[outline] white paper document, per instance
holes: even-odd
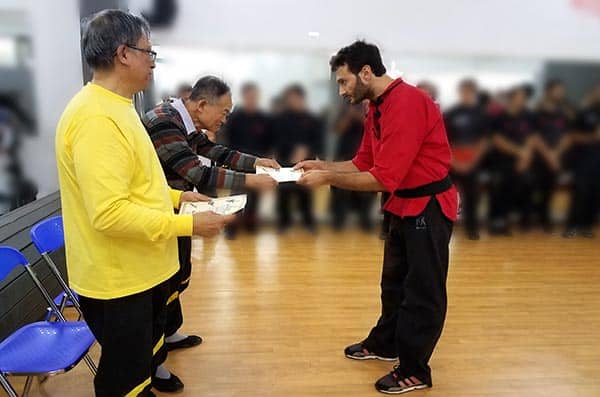
[[[276,169],[268,167],[258,166],[256,168],[256,174],[267,174],[278,182],[294,182],[298,181],[303,173],[303,170],[295,170],[291,167]]]
[[[221,215],[230,215],[238,212],[244,208],[247,202],[247,195],[243,194],[241,195],[237,195],[218,198],[203,202],[183,202],[180,208],[180,214],[194,214],[194,213],[211,211]]]

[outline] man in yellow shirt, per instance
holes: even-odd
[[[84,317],[102,348],[98,371],[94,380],[96,396],[153,396],[150,387],[165,391],[179,390],[184,387],[180,380],[160,366],[167,356],[163,336],[168,288],[167,280],[178,271],[177,237],[196,235],[208,237],[216,234],[234,218],[220,216],[211,212],[192,215],[175,215],[174,210],[182,201],[198,201],[205,197],[196,193],[176,191],[169,188],[152,144],[133,106],[132,96],[145,88],[151,79],[156,53],[151,50],[149,27],[143,19],[118,10],[106,10],[94,15],[86,22],[82,39],[83,56],[93,70],[93,80],[76,94],[67,106],[57,127],[56,151],[65,234],[66,256],[70,285],[79,295]]]

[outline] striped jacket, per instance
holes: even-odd
[[[255,156],[242,153],[214,143],[209,140],[206,134],[188,130],[181,115],[173,105],[171,101],[166,101],[147,112],[141,119],[152,140],[169,184],[172,188],[185,191],[192,190],[194,186],[201,192],[209,188],[224,188],[240,190],[245,184],[245,172],[254,172]],[[198,154],[215,162],[215,167],[204,166],[199,159]]]

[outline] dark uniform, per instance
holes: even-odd
[[[456,105],[444,114],[444,121],[454,158],[462,162],[471,163],[476,150],[476,146],[489,136],[489,118],[483,108],[479,106]],[[452,172],[452,180],[457,184],[461,194],[461,213],[464,217],[465,226],[469,235],[476,235],[478,231],[477,209],[480,197],[478,181],[480,170],[479,164],[475,164],[469,173]]]
[[[290,167],[294,165],[292,158],[295,149],[300,146],[306,146],[309,152],[306,159],[315,159],[322,151],[323,128],[322,123],[319,119],[307,112],[298,112],[286,110],[274,117],[273,124],[273,135],[274,147],[279,163],[284,167]],[[283,183],[278,186],[277,197],[278,228],[282,231],[292,224],[292,215],[291,208],[293,200],[297,199],[305,227],[312,230],[316,227],[313,212],[313,195],[311,190],[294,183]]]
[[[570,212],[568,222],[569,228],[590,231],[596,219],[600,205],[600,141],[596,140],[594,143],[584,144],[579,144],[573,147],[571,165],[573,172],[573,187]],[[574,126],[574,131],[585,134],[599,134],[600,124],[600,103],[583,110],[577,115]]]
[[[511,211],[515,210],[520,213],[522,227],[528,227],[532,210],[532,175],[530,169],[521,172],[517,172],[517,158],[511,155],[502,152],[497,148],[492,151],[490,158],[490,172],[491,176],[490,187],[490,227],[492,232],[508,232],[508,217]],[[523,110],[514,116],[505,111],[494,119],[491,130],[495,134],[499,134],[514,144],[523,146],[535,131],[535,119],[532,113],[527,110]]]
[[[432,385],[429,361],[442,331],[447,307],[446,283],[449,255],[449,243],[454,221],[457,215],[457,191],[449,181],[451,154],[443,121],[438,108],[428,96],[416,88],[397,78],[375,101],[371,101],[365,124],[365,135],[353,162],[360,171],[368,171],[392,194],[384,206],[390,217],[390,229],[385,243],[381,287],[381,316],[361,346],[382,356],[399,358],[401,372],[413,375],[427,384]]]
[[[548,230],[551,228],[551,220],[550,207],[552,196],[554,192],[557,180],[557,171],[551,168],[546,160],[538,153],[535,157],[532,165],[533,181],[533,209],[543,227]],[[571,124],[567,112],[560,108],[554,110],[542,109],[536,111],[535,118],[536,130],[540,137],[549,149],[555,150],[569,130]]]
[[[372,192],[367,192],[351,191],[334,187],[331,187],[331,202],[330,206],[332,215],[332,224],[335,229],[340,229],[345,223],[346,218],[350,210],[355,210],[359,217],[359,221],[360,225],[363,230],[371,230],[372,224],[370,213],[377,193]],[[339,131],[339,134],[334,157],[334,161],[347,161],[353,158],[359,147],[362,139],[364,128],[364,121],[354,117],[347,112],[341,116],[348,119],[343,121],[345,123],[343,131]]]
[[[261,111],[250,113],[239,107],[229,117],[225,128],[224,135],[229,147],[235,150],[255,155],[259,157],[268,157],[270,153],[272,140],[271,133],[271,125],[269,117]],[[247,195],[247,203],[240,220],[247,230],[255,231],[258,223],[257,214],[259,203],[259,194],[255,191],[246,189],[241,191],[232,191],[232,194],[238,194],[243,193]],[[228,233],[234,235],[237,229],[237,222],[226,227]]]

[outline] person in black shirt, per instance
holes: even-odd
[[[377,193],[371,192],[351,191],[331,186],[331,203],[332,225],[335,230],[339,230],[344,226],[348,212],[353,209],[358,213],[360,227],[365,231],[370,231],[373,225],[370,215]],[[362,140],[364,127],[364,121],[367,110],[363,104],[356,105],[344,105],[334,128],[338,136],[335,154],[334,161],[345,161],[352,160],[357,151],[360,146]]]
[[[588,102],[576,117],[574,128],[569,135],[573,151],[572,155],[573,187],[570,210],[567,228],[564,236],[569,238],[579,234],[585,237],[593,237],[592,227],[597,216],[600,205],[600,83],[592,91],[588,97]]]
[[[241,152],[253,154],[260,157],[269,157],[271,148],[270,120],[267,114],[260,110],[259,106],[260,92],[258,86],[254,83],[249,82],[244,84],[241,89],[242,103],[241,107],[236,107],[229,118],[222,136],[227,142],[229,147]],[[232,191],[232,194],[247,194],[247,204],[243,213],[238,221],[225,227],[225,234],[230,239],[235,238],[239,224],[243,225],[248,231],[255,232],[258,226],[258,219],[257,212],[259,204],[259,195],[256,191]]]
[[[461,194],[461,213],[464,217],[464,223],[469,238],[473,240],[479,239],[477,213],[477,208],[479,201],[479,192],[478,179],[481,161],[486,153],[488,145],[487,139],[489,126],[489,122],[484,108],[478,102],[478,88],[476,82],[470,79],[465,79],[459,83],[459,103],[444,114],[444,120],[453,155],[452,160],[452,179],[457,184]]]
[[[537,133],[535,139],[534,149],[535,153],[532,166],[533,178],[533,209],[544,229],[549,233],[552,229],[550,206],[551,200],[555,187],[557,175],[560,168],[560,158],[566,142],[566,135],[571,123],[570,116],[571,112],[565,101],[565,86],[558,80],[549,80],[545,86],[545,92],[535,114]]]
[[[535,122],[533,114],[526,108],[530,93],[527,87],[519,86],[509,91],[506,109],[492,122],[492,137],[493,153],[491,157],[490,172],[491,176],[490,187],[490,233],[509,235],[510,231],[508,217],[512,210],[517,210],[521,216],[521,224],[524,229],[529,228],[532,209],[532,198],[531,189],[532,185],[530,168],[532,160],[535,128]]]
[[[284,109],[273,120],[273,140],[278,161],[284,167],[290,167],[303,160],[314,159],[321,154],[323,137],[322,130],[322,122],[310,113],[307,109],[305,99],[305,90],[299,85],[292,85],[286,89],[283,95]],[[291,204],[295,197],[298,201],[299,207],[302,214],[304,227],[313,233],[316,229],[313,211],[313,196],[311,190],[294,183],[284,183],[279,185],[277,198],[278,228],[280,232],[286,231],[292,224]]]

